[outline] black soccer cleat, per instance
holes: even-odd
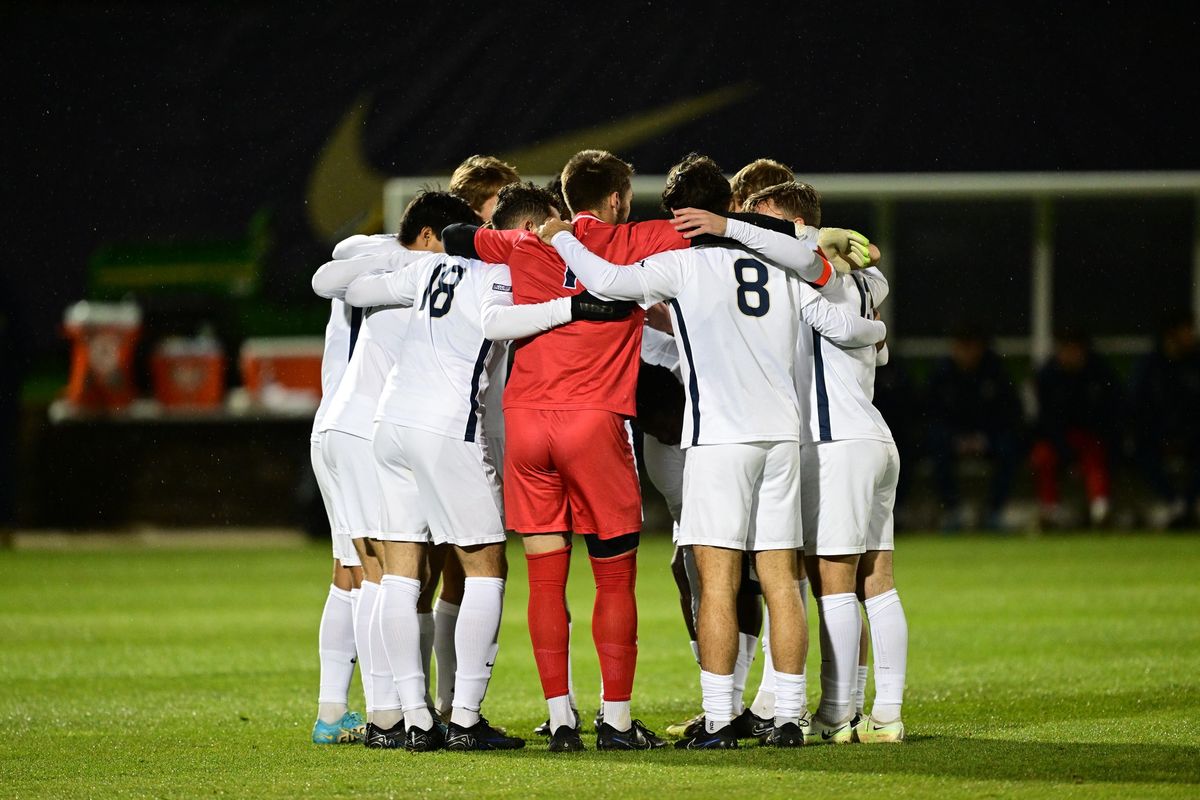
[[[780,748],[791,748],[802,747],[805,743],[804,734],[800,726],[794,723],[787,723],[777,727],[773,726],[771,730],[762,740],[762,745]]]
[[[603,713],[603,706],[601,705],[597,710],[593,719],[593,729],[598,732],[604,720]],[[577,715],[577,725],[578,723],[578,713]]]
[[[375,749],[400,749],[404,747],[406,733],[403,719],[395,724],[392,728],[384,729],[370,722],[366,723],[363,743],[365,747]]]
[[[533,732],[536,736],[548,737],[551,735],[550,724],[550,720],[548,717],[544,722],[535,728]],[[577,729],[581,726],[581,722],[578,711],[577,709],[572,709],[575,717],[575,725]]]
[[[630,729],[626,731],[618,731],[610,725],[602,722],[597,730],[597,739],[596,744],[597,750],[646,750],[662,748],[666,746],[666,741],[651,731],[639,720],[633,720]]]
[[[701,750],[738,749],[738,739],[731,723],[712,733],[703,730],[694,736],[682,739],[674,744],[676,749]]]
[[[432,752],[443,748],[446,742],[446,738],[442,728],[435,722],[428,731],[415,726],[408,727],[404,741],[404,749],[410,752]]]
[[[774,726],[774,720],[758,717],[749,708],[745,708],[742,713],[731,722],[736,736],[739,740],[746,739],[761,739],[771,733]]]
[[[564,725],[557,728],[549,738],[548,747],[549,752],[579,752],[584,751],[585,747],[580,734],[580,729]]]
[[[516,737],[507,736],[506,733],[491,726],[486,719],[481,717],[475,725],[468,727],[459,726],[452,722],[448,725],[448,732],[445,739],[445,749],[453,751],[481,751],[522,749],[526,740]]]

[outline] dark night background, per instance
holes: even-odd
[[[644,173],[662,172],[689,148],[712,154],[729,172],[756,156],[771,155],[804,172],[852,172],[1196,169],[1198,162],[1191,114],[1200,64],[1195,14],[1158,11],[1144,3],[1090,4],[1086,10],[966,3],[937,12],[911,3],[767,4],[728,5],[715,12],[694,4],[532,5],[437,4],[377,6],[361,2],[294,6],[244,1],[237,4],[40,4],[4,12],[9,291],[22,299],[28,341],[37,351],[55,347],[61,310],[83,294],[87,259],[100,243],[237,238],[258,209],[271,209],[274,238],[263,294],[281,303],[311,303],[306,277],[328,250],[305,222],[306,182],[325,139],[362,92],[372,93],[362,141],[371,166],[386,174],[439,173],[472,152],[503,152],[748,80],[756,89],[738,102],[621,152]]]

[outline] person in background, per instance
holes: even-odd
[[[991,467],[991,480],[983,524],[990,529],[1002,528],[1002,517],[1010,492],[1018,457],[1021,407],[1013,382],[1001,359],[991,348],[986,337],[975,327],[963,326],[953,335],[949,357],[933,371],[928,388],[928,405],[930,417],[928,444],[943,514],[943,528],[956,531],[964,526],[966,515],[959,489],[957,470],[962,457],[982,457]]]
[[[1200,493],[1200,417],[1195,413],[1200,406],[1200,348],[1196,344],[1195,321],[1191,313],[1182,310],[1165,316],[1155,351],[1144,358],[1136,371],[1133,386],[1133,404],[1136,429],[1137,460],[1147,482],[1162,504],[1155,521],[1158,526],[1177,528],[1195,524],[1200,516],[1196,501]],[[1183,462],[1183,491],[1171,477],[1169,467],[1173,462]]]
[[[1057,527],[1066,520],[1060,502],[1059,469],[1065,463],[1077,461],[1083,478],[1088,504],[1088,520],[1094,527],[1107,523],[1110,510],[1110,480],[1109,457],[1114,442],[1119,398],[1115,376],[1106,361],[1094,352],[1088,336],[1077,329],[1063,328],[1057,335],[1053,355],[1038,371],[1036,377],[1037,418],[1031,460],[1035,476],[1040,520],[1043,527]]]

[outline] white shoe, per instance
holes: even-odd
[[[903,721],[899,718],[891,722],[880,724],[870,715],[861,720],[853,730],[853,741],[866,744],[887,743],[902,743],[905,738],[905,729]]]
[[[853,730],[851,723],[852,716],[848,716],[836,723],[828,723],[818,715],[812,715],[808,729],[805,733],[807,742],[815,744],[848,744],[852,742]]]

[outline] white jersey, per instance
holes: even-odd
[[[484,336],[483,316],[488,305],[512,306],[511,281],[507,267],[443,254],[431,254],[399,270],[369,273],[355,280],[346,294],[349,303],[386,302],[412,305],[412,316],[395,369],[390,374],[373,419],[472,442],[482,434],[493,435],[484,428],[488,403],[498,399],[506,374],[508,342],[494,342]]]
[[[611,264],[588,250],[568,232],[557,233],[552,242],[577,277],[595,295],[612,299],[629,299],[648,304],[668,300],[671,307],[686,399],[682,446],[799,440],[800,420],[793,370],[800,315],[840,339],[882,337],[882,323],[852,319],[823,300],[817,292],[792,276],[793,271],[812,268],[815,258],[815,244],[729,219],[727,234],[755,247],[709,246],[658,254],[627,268]]]
[[[361,320],[361,314],[345,304],[343,300],[333,299],[331,303],[331,314],[325,330],[324,345],[321,368],[322,397],[314,417],[312,432],[314,439],[321,429],[321,425],[328,407],[346,369],[351,353],[351,340],[357,337],[357,327]]]
[[[673,336],[649,326],[644,326],[643,332],[640,359],[648,364],[665,368],[671,371],[681,383],[680,360],[678,347]]]
[[[875,369],[881,357],[874,346],[849,348],[831,343],[819,332],[805,324],[798,339],[796,367],[797,389],[804,423],[801,436],[801,443],[863,439],[893,443],[894,439],[882,416],[873,404]],[[888,281],[878,269],[871,268],[833,277],[821,291],[821,296],[846,313],[869,319],[888,293]]]
[[[356,309],[346,305],[361,323],[352,339],[353,349],[341,380],[331,398],[317,427],[317,431],[336,430],[365,439],[371,439],[374,415],[388,375],[395,363],[397,350],[407,330],[409,314],[408,308],[390,307]],[[335,303],[342,303],[347,287],[354,277],[369,269],[377,268],[382,257],[394,268],[398,268],[427,254],[405,249],[392,234],[372,236],[354,236],[340,243],[334,250],[335,259],[321,268],[313,278],[314,290],[323,296],[332,296]]]

